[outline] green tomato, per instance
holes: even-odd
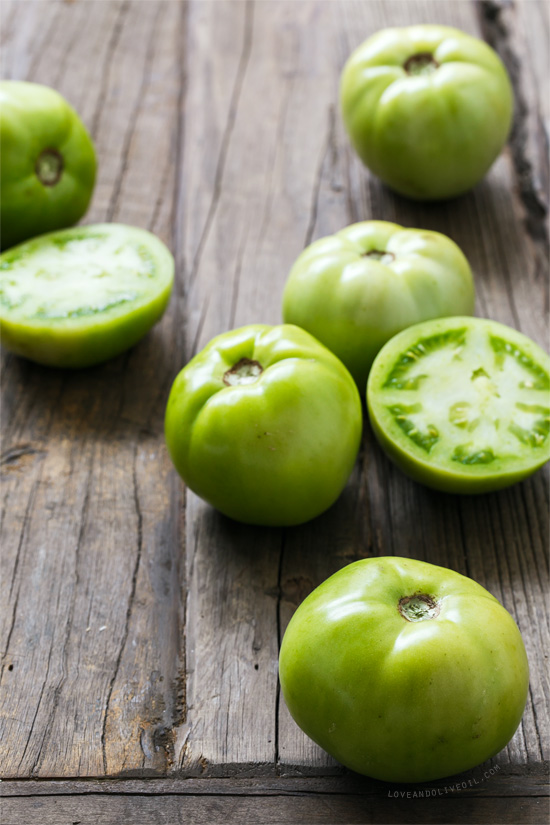
[[[170,296],[174,274],[174,262],[171,254],[161,241],[145,230],[117,224],[101,224],[63,230],[42,236],[12,248],[0,255],[0,340],[5,347],[17,354],[49,366],[72,368],[90,366],[117,355],[135,344],[163,314]]]
[[[0,138],[2,150],[2,161],[0,175],[0,192],[1,248],[5,249],[37,235],[72,225],[85,214],[93,191],[96,171],[96,159],[93,144],[87,131],[77,114],[62,96],[51,88],[37,84],[17,81],[2,81],[0,85]]]
[[[380,780],[399,782],[426,782],[468,770],[499,752],[511,739],[521,719],[528,692],[528,664],[521,635],[511,616],[490,593],[471,579],[445,568],[405,558],[385,557],[360,560],[340,570],[311,593],[293,615],[282,642],[279,667],[282,691],[291,715],[306,734],[347,767]]]
[[[173,385],[167,405],[165,427],[167,445],[176,468],[188,487],[227,516],[242,522],[263,525],[293,525],[310,520],[331,506],[343,489],[354,465],[360,442],[362,427],[361,400],[353,379],[338,359],[306,332],[294,326],[251,325],[215,337],[179,374]]]
[[[472,275],[468,262],[456,244],[443,234],[426,230],[406,229],[396,224],[380,221],[368,221],[352,225],[331,236],[320,239],[304,250],[291,269],[283,297],[283,317],[285,321],[302,327],[319,339],[345,363],[363,392],[372,362],[382,346],[399,331],[421,321],[441,316],[473,314],[475,297]]]
[[[458,317],[430,321],[408,328],[388,342],[375,359],[367,385],[367,402],[372,429],[385,452],[409,476],[433,488],[456,493],[480,493],[503,488],[530,475],[550,458],[550,358],[533,341],[513,329],[486,319]]]
[[[441,199],[456,196],[468,190],[483,177],[505,144],[512,120],[513,100],[511,85],[504,66],[494,51],[484,42],[453,28],[436,25],[417,25],[412,27],[385,29],[366,40],[350,57],[343,71],[341,82],[341,103],[344,122],[355,150],[368,168],[399,193],[417,199]]]

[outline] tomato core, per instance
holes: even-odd
[[[411,76],[431,74],[441,65],[435,60],[431,54],[426,52],[427,53],[420,53],[410,56],[403,65],[404,70]]]
[[[412,622],[423,621],[423,620],[436,618],[440,612],[440,606],[432,597],[426,594],[414,594],[416,595],[401,598],[398,604],[398,610],[405,620]]]
[[[54,186],[59,180],[63,172],[64,164],[62,155],[54,149],[46,149],[37,158],[35,169],[36,175],[44,186]]]
[[[227,370],[223,377],[224,383],[229,386],[253,384],[263,372],[263,368],[259,362],[246,358],[242,358],[229,370]]]

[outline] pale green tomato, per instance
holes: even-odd
[[[310,520],[331,506],[343,489],[354,465],[362,432],[362,412],[360,396],[350,374],[337,358],[305,331],[293,326],[252,325],[225,333],[215,338],[183,368],[174,382],[167,405],[165,427],[167,445],[176,468],[188,487],[227,516],[242,522],[265,525],[292,525]]]
[[[283,321],[303,327],[335,353],[349,369],[363,393],[369,370],[376,354],[389,339],[404,328],[424,320],[443,316],[474,313],[475,294],[471,271],[465,257],[457,245],[445,235],[433,231],[404,228],[396,224],[380,221],[368,221],[352,225],[331,236],[318,240],[303,251],[292,267],[283,296]]]
[[[531,340],[517,331],[488,319],[457,317],[429,321],[410,327],[389,341],[375,359],[367,385],[367,400],[371,426],[381,446],[398,467],[413,478],[433,488],[455,493],[483,493],[506,487],[532,474],[550,458],[550,360],[547,354]]]
[[[406,28],[391,28],[376,33],[355,50],[344,67],[341,82],[341,105],[344,122],[355,150],[368,168],[399,193],[417,199],[441,199],[456,196],[468,190],[483,177],[504,146],[511,126],[513,107],[512,89],[506,70],[496,53],[484,42],[453,28],[436,25],[417,25]]]
[[[397,782],[425,782],[468,770],[498,753],[508,743],[519,725],[526,702],[528,687],[528,664],[521,635],[512,617],[489,592],[472,580],[445,568],[405,558],[385,557],[361,560],[345,567],[314,590],[297,609],[285,633],[280,652],[280,678],[283,695],[292,716],[305,733],[348,768],[378,779]]]

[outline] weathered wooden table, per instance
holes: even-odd
[[[4,824],[126,823],[543,822],[547,816],[548,700],[548,617],[544,595],[548,569],[548,468],[509,491],[473,498],[436,494],[404,478],[379,451],[367,426],[359,461],[342,499],[325,515],[298,529],[258,529],[229,522],[182,488],[163,445],[163,416],[170,384],[182,365],[216,333],[250,322],[279,323],[282,287],[292,261],[308,242],[360,219],[376,218],[443,231],[459,243],[471,262],[477,281],[477,313],[517,327],[547,348],[548,232],[549,3],[535,2],[279,0],[275,2],[146,1],[4,2],[1,7],[3,76],[50,84],[71,100],[92,132],[99,156],[99,180],[86,222],[119,221],[151,229],[169,245],[176,257],[177,285],[166,318],[134,350],[101,367],[74,373],[46,369],[4,353],[3,361],[3,493],[1,726]],[[282,633],[294,609],[311,589],[342,565],[361,557],[388,554],[411,556],[466,572],[489,589],[514,615],[524,636],[531,665],[531,692],[522,725],[505,752],[466,775],[419,788],[396,787],[346,773],[297,729],[284,706],[277,684],[277,655]],[[485,180],[468,196],[440,205],[413,204],[392,194],[367,173],[350,151],[338,110],[338,75],[350,50],[379,27],[441,21],[486,38],[508,64],[516,94],[515,126],[508,146]]]

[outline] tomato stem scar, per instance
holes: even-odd
[[[398,605],[398,610],[405,620],[413,622],[436,618],[440,612],[440,605],[430,596],[426,594],[414,594],[416,595],[400,598]]]
[[[429,52],[424,52],[411,55],[403,65],[404,70],[411,76],[426,74],[429,74],[435,71],[440,65]]]
[[[45,149],[38,157],[36,162],[35,169],[36,174],[40,181],[45,186],[54,186],[59,180],[63,172],[64,164],[62,155],[56,149]]]
[[[395,256],[392,252],[388,252],[383,250],[374,249],[367,252],[363,253],[362,257],[367,257],[375,259],[373,260],[378,260],[382,263],[386,264],[390,263],[395,260]]]
[[[254,383],[259,377],[263,371],[263,368],[259,362],[246,358],[242,358],[230,369],[225,372],[223,377],[223,381],[227,386],[245,385]]]

